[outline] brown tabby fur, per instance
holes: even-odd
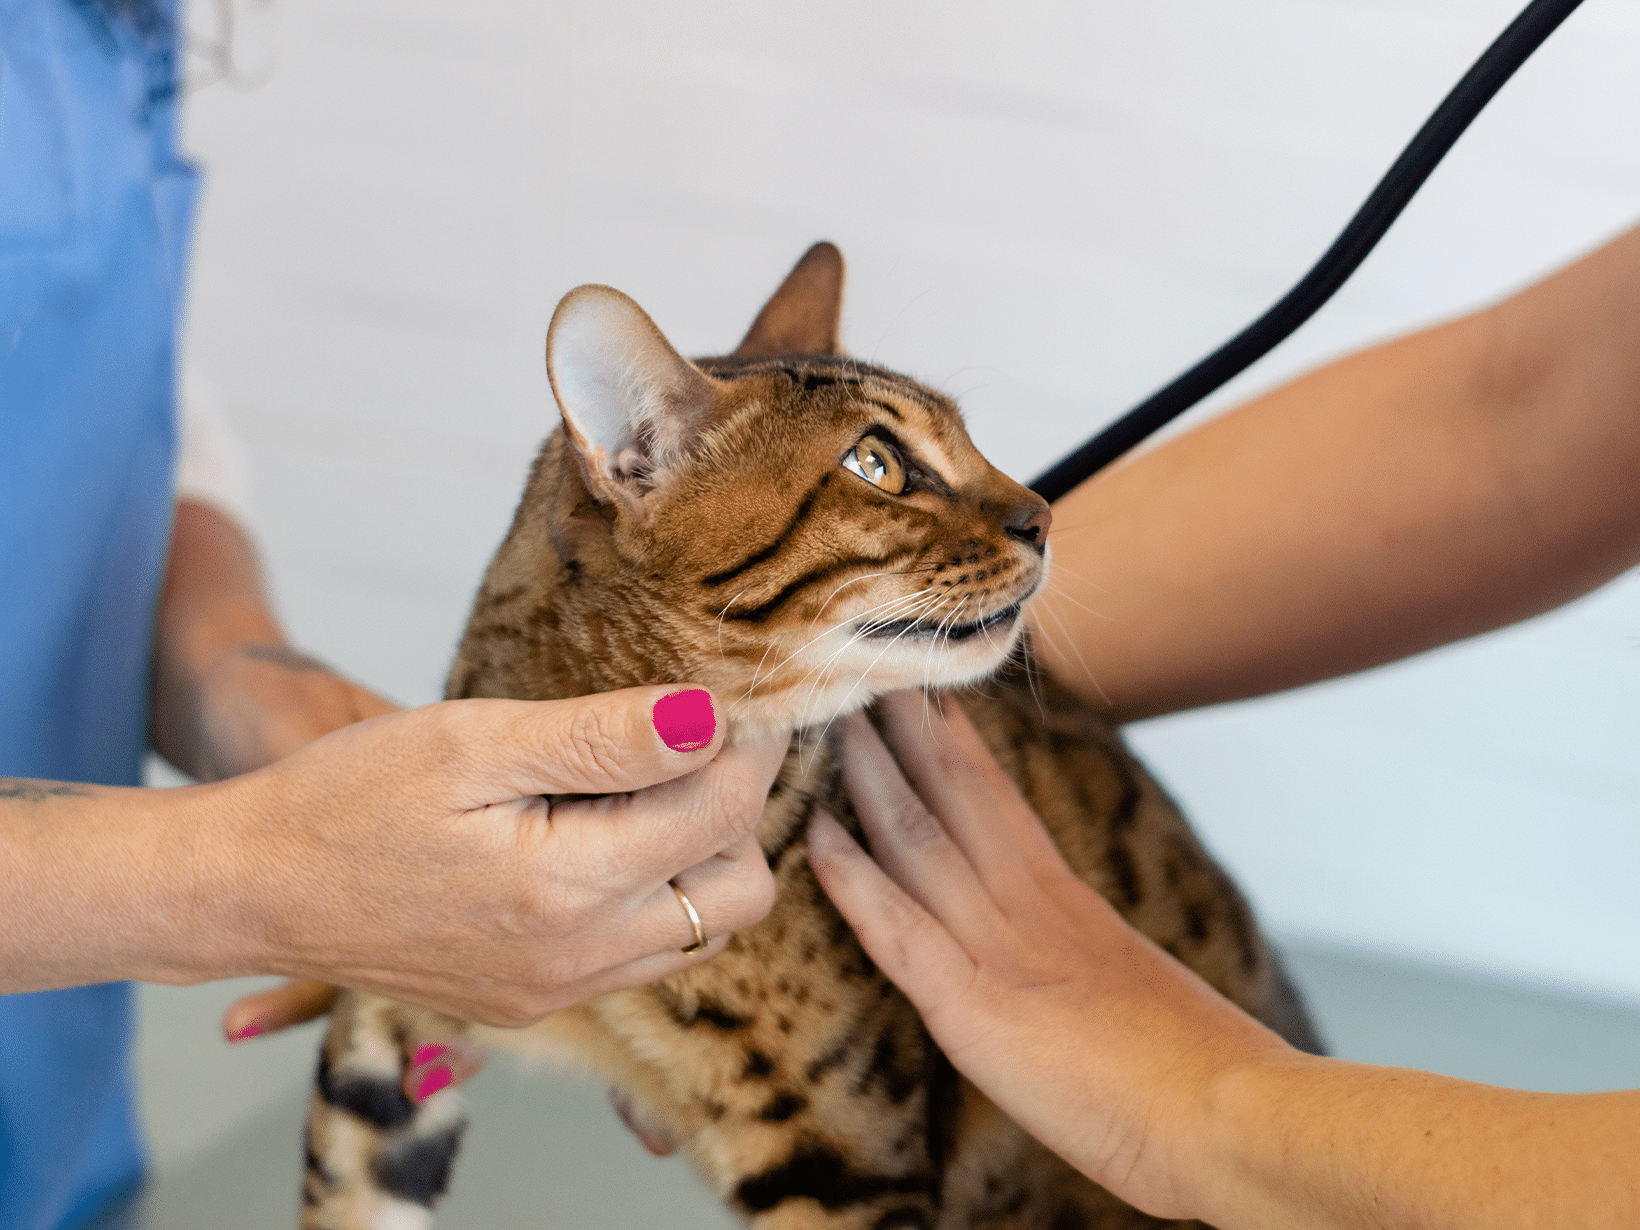
[[[952,402],[913,381],[835,354],[842,271],[835,248],[817,244],[788,278],[734,355],[692,366],[677,357],[635,305],[605,288],[582,288],[561,305],[549,338],[549,369],[568,425],[543,446],[512,527],[487,574],[449,680],[451,697],[560,698],[637,684],[686,680],[711,686],[734,734],[800,725],[758,831],[779,889],[767,920],[732,937],[723,953],[668,980],[565,1010],[526,1030],[482,1028],[364,994],[344,994],[325,1043],[310,1122],[303,1227],[332,1230],[417,1226],[443,1189],[460,1134],[459,1094],[440,1092],[417,1108],[398,1092],[403,1058],[424,1040],[460,1034],[484,1048],[542,1053],[589,1068],[618,1088],[643,1122],[681,1146],[727,1205],[757,1227],[1098,1230],[1157,1225],[1066,1167],[953,1071],[908,1003],[867,958],[810,873],[801,836],[818,799],[858,830],[820,726],[890,688],[977,680],[1002,667],[1019,642],[1016,604],[1038,591],[1045,573],[1042,502],[994,469],[971,446]],[[1314,1037],[1246,905],[1156,785],[1084,702],[1015,664],[959,698],[990,746],[1042,816],[1071,864],[1135,925],[1248,1010],[1312,1049]],[[619,440],[585,412],[584,326],[624,347],[616,382],[635,422]],[[897,439],[914,482],[888,495],[837,462],[867,431]],[[859,639],[861,622],[918,618]]]

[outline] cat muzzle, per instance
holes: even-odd
[[[867,624],[861,628],[862,635],[874,638],[894,639],[906,636],[938,636],[947,641],[962,641],[995,628],[1009,625],[1019,616],[1024,602],[1017,602],[979,620],[950,626],[938,619],[897,620]]]

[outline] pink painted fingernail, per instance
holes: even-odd
[[[433,1062],[447,1054],[449,1048],[443,1045],[431,1044],[424,1044],[415,1051],[412,1060],[412,1066],[424,1066]]]
[[[692,751],[708,745],[715,734],[716,719],[709,692],[703,689],[693,689],[668,695],[660,699],[653,708],[652,717],[655,728],[668,747],[677,751]]]
[[[452,1072],[448,1067],[441,1066],[433,1069],[425,1075],[415,1091],[415,1099],[419,1104],[450,1085],[453,1079]]]
[[[229,1041],[236,1043],[262,1035],[266,1032],[266,1027],[259,1019],[243,1027],[230,1036]]]

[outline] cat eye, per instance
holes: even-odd
[[[843,456],[842,463],[844,467],[889,494],[900,494],[905,490],[906,480],[904,468],[896,450],[876,436],[867,435]]]

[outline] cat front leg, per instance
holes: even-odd
[[[344,991],[337,1001],[321,1052],[308,1116],[301,1230],[429,1230],[434,1204],[445,1192],[467,1118],[460,1091],[447,1087],[417,1104],[405,1095],[401,1086],[409,1058],[427,1040],[457,1036],[465,1027],[450,1018],[363,993]]]

